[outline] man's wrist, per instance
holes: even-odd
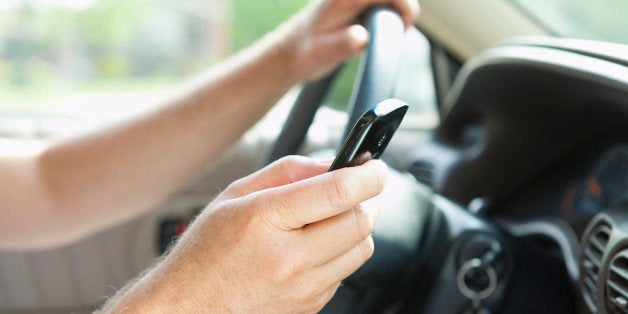
[[[298,74],[298,64],[296,61],[298,47],[293,33],[290,33],[289,25],[283,25],[268,35],[268,37],[263,39],[263,54],[262,58],[267,58],[266,63],[273,68],[273,72],[276,76],[274,79],[284,83],[289,86],[301,83],[303,79]]]
[[[164,265],[161,261],[156,267],[138,277],[137,280],[132,280],[104,305],[101,312],[110,313],[168,313],[185,312],[185,304],[176,299],[176,294],[172,292],[176,286],[170,281],[170,277],[167,277],[162,274],[175,274],[177,273],[163,269]]]

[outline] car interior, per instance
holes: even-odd
[[[389,7],[374,7],[362,19],[372,37],[360,60],[344,65],[325,78],[302,86],[287,95],[269,114],[208,169],[150,213],[67,246],[41,251],[0,253],[0,311],[15,313],[92,312],[127,281],[149,266],[184,230],[188,222],[221,190],[235,180],[283,156],[294,154],[333,157],[340,141],[363,112],[383,99],[398,98],[411,105],[408,114],[382,158],[390,167],[389,181],[381,197],[387,201],[373,233],[376,251],[371,259],[344,283],[322,313],[628,313],[628,179],[628,45],[607,39],[574,38],[562,33],[516,1],[423,0],[417,25],[405,31],[400,17]],[[46,145],[46,138],[15,138],[0,139],[0,153],[10,153]],[[354,85],[345,111],[327,105],[339,83],[347,77]],[[0,112],[1,132],[25,117]],[[103,120],[86,126],[74,121],[68,134],[106,124]],[[60,117],[37,116],[41,130]]]

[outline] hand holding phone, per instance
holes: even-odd
[[[378,159],[384,151],[407,112],[408,106],[405,102],[395,99],[389,99],[383,101],[367,110],[356,123],[342,145],[338,154],[329,169],[331,171],[341,168],[360,165],[371,159]]]

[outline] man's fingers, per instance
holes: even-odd
[[[400,13],[402,18],[404,22],[405,27],[408,27],[414,24],[420,12],[420,8],[418,0],[393,0],[392,3],[393,7]]]
[[[306,225],[334,216],[352,209],[360,203],[378,195],[383,189],[387,176],[387,169],[385,164],[378,160],[372,160],[360,166],[341,169],[288,185],[264,191],[263,195],[257,195],[250,200],[254,202],[264,200],[264,209],[263,214],[268,222],[283,230],[291,230],[300,228]]]
[[[326,73],[339,65],[343,61],[352,57],[356,56],[363,51],[367,44],[369,39],[369,34],[363,26],[359,25],[353,25],[318,37],[313,40],[317,41],[310,47],[314,48],[308,52],[312,61],[311,65],[325,65],[325,68],[317,67],[310,70],[309,77],[319,77],[322,73]]]
[[[372,237],[370,236],[345,253],[327,263],[313,269],[313,275],[322,279],[331,285],[348,277],[364,264],[372,255],[374,251],[374,243]]]
[[[307,59],[310,66],[306,66],[305,79],[310,80],[317,78],[330,71],[343,61],[355,56],[362,52],[368,43],[369,37],[368,31],[363,26],[354,24],[357,15],[373,5],[392,5],[401,16],[405,27],[412,25],[416,19],[419,9],[418,0],[328,0],[321,5],[312,29],[314,36],[307,52]]]
[[[377,210],[366,210],[361,206],[346,212],[313,224],[306,226],[301,234],[304,243],[301,249],[312,254],[307,259],[307,263],[311,266],[319,266],[343,254],[361,242],[370,235],[375,225]]]
[[[319,20],[319,30],[333,30],[353,22],[356,16],[371,7],[377,5],[391,5],[401,16],[406,27],[414,24],[419,13],[420,9],[418,0],[331,0],[321,8],[321,20]]]
[[[244,196],[251,193],[300,181],[326,172],[330,165],[330,162],[317,160],[301,156],[287,156],[276,161],[264,168],[252,174],[234,182],[227,188],[223,194],[227,198],[235,198]]]
[[[373,240],[370,236],[348,251],[334,259],[320,266],[308,269],[304,274],[305,276],[301,279],[304,284],[300,286],[305,287],[306,295],[311,293],[311,297],[306,298],[316,300],[315,304],[319,304],[321,308],[332,298],[339,286],[342,280],[350,275],[358,269],[364,262],[370,258],[374,250],[374,245]]]

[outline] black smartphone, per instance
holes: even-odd
[[[329,169],[331,171],[341,168],[360,165],[371,159],[376,159],[380,157],[406,114],[408,106],[405,102],[395,99],[389,99],[383,101],[366,111],[356,123],[342,145],[338,154]]]

